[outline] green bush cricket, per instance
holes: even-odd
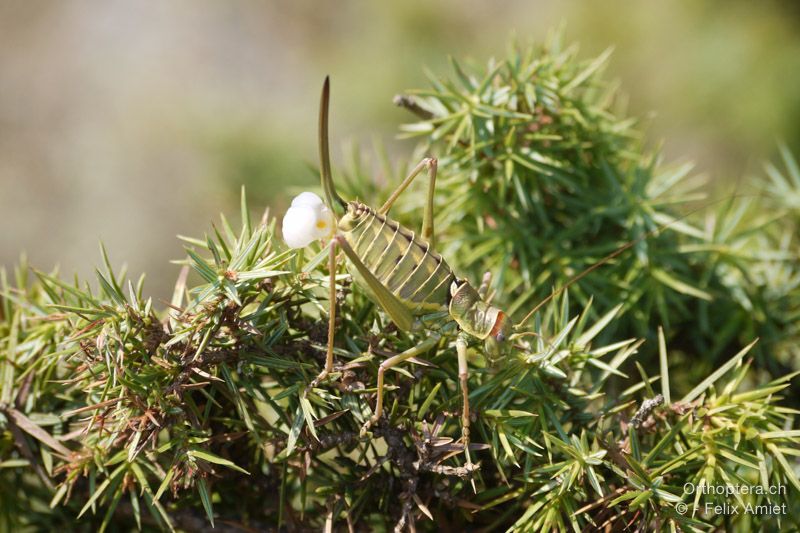
[[[468,466],[472,465],[469,452],[470,424],[467,351],[470,339],[483,341],[486,354],[494,358],[506,356],[514,341],[525,335],[520,329],[543,305],[568,287],[629,248],[698,210],[693,210],[619,247],[554,291],[537,305],[518,324],[513,324],[509,316],[486,299],[492,275],[487,271],[478,289],[457,276],[442,257],[434,251],[433,199],[438,161],[432,158],[423,159],[410,173],[379,209],[374,209],[358,201],[346,201],[338,195],[333,182],[329,155],[328,124],[330,85],[327,77],[322,88],[319,116],[320,171],[326,206],[334,216],[332,235],[329,246],[329,321],[325,367],[306,389],[306,394],[334,371],[334,356],[337,247],[341,248],[349,262],[353,279],[389,316],[399,329],[406,331],[427,331],[430,335],[416,346],[386,359],[379,365],[375,411],[361,429],[362,437],[380,419],[383,407],[385,371],[403,362],[426,353],[444,338],[455,336],[459,380],[462,395],[461,436]],[[426,170],[429,182],[420,236],[387,217],[390,208],[407,187]]]
[[[513,327],[505,312],[485,301],[490,279],[487,275],[477,290],[466,280],[458,278],[443,258],[434,251],[433,197],[437,167],[436,159],[426,158],[417,165],[378,210],[356,201],[345,202],[336,192],[331,173],[328,137],[329,81],[326,77],[322,92],[319,119],[319,142],[322,184],[326,205],[335,216],[334,230],[329,247],[330,293],[329,327],[325,367],[305,391],[314,388],[334,370],[335,282],[337,247],[342,249],[350,264],[353,278],[388,315],[398,328],[408,331],[428,330],[431,334],[415,347],[384,360],[379,366],[375,414],[362,426],[361,435],[380,419],[383,406],[385,371],[405,361],[423,354],[435,346],[445,336],[456,335],[456,347],[463,406],[461,419],[462,440],[469,464],[469,416],[467,348],[470,337],[485,341],[487,353],[500,356],[512,337]],[[429,184],[420,236],[387,217],[391,206],[412,181],[427,169]]]

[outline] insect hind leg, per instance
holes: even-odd
[[[328,336],[325,367],[320,373],[306,388],[304,394],[306,395],[329,375],[333,371],[334,361],[333,351],[334,347],[336,307],[336,287],[335,283],[336,269],[336,246],[341,247],[345,254],[359,272],[375,295],[380,305],[389,315],[392,320],[400,329],[409,330],[413,327],[414,319],[410,311],[384,286],[380,282],[366,266],[347,242],[345,238],[340,235],[334,235],[330,242],[329,257],[329,300],[330,310],[329,315]]]
[[[304,396],[308,395],[309,391],[316,387],[320,383],[333,371],[334,363],[334,352],[333,354],[335,335],[336,303],[336,239],[332,239],[329,245],[329,318],[326,357],[325,366],[318,376],[307,386],[304,392]]]
[[[423,218],[422,233],[422,237],[426,240],[433,246],[435,236],[434,232],[433,213],[433,201],[435,190],[435,183],[438,166],[438,160],[434,158],[426,158],[414,167],[410,173],[403,181],[379,210],[378,213],[383,215],[387,214],[389,210],[397,199],[421,172],[427,168],[429,180]]]

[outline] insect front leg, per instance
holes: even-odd
[[[332,239],[329,246],[329,319],[327,341],[327,346],[325,366],[318,376],[307,386],[304,392],[305,396],[333,371],[334,361],[334,355],[333,351],[334,347],[335,331],[336,305],[336,285],[335,281],[336,275],[336,239]]]
[[[491,283],[492,275],[491,271],[486,271],[483,276],[481,283],[478,289],[478,294],[482,300],[486,301],[487,294]]]
[[[456,346],[458,359],[459,379],[462,396],[462,415],[461,419],[462,427],[462,441],[464,445],[467,467],[471,467],[472,464],[469,450],[470,434],[470,419],[469,402],[468,379],[468,363],[467,358],[468,338],[466,333],[460,332],[457,337],[456,342]]]
[[[374,413],[361,429],[361,436],[364,436],[371,426],[379,420],[381,416],[383,407],[384,379],[384,375],[387,370],[398,365],[404,361],[422,354],[426,352],[436,345],[441,338],[441,334],[433,333],[429,337],[417,345],[397,355],[391,357],[383,361],[379,366],[377,388],[377,399]]]

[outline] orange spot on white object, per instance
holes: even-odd
[[[302,248],[309,245],[313,241],[322,239],[330,236],[330,228],[333,222],[332,214],[318,195],[310,192],[304,192],[294,198],[290,207],[283,218],[282,229],[284,240],[290,248]]]

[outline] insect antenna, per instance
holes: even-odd
[[[663,224],[624,244],[578,274],[559,287],[530,310],[521,321],[514,326],[515,331],[521,329],[529,319],[540,309],[547,303],[562,293],[572,285],[632,247],[692,215],[709,207],[724,201],[732,201],[737,198],[758,196],[762,196],[759,192],[754,194],[736,194],[708,202],[702,206],[691,210],[686,213]],[[515,333],[512,338],[518,338],[528,334],[524,333]]]

